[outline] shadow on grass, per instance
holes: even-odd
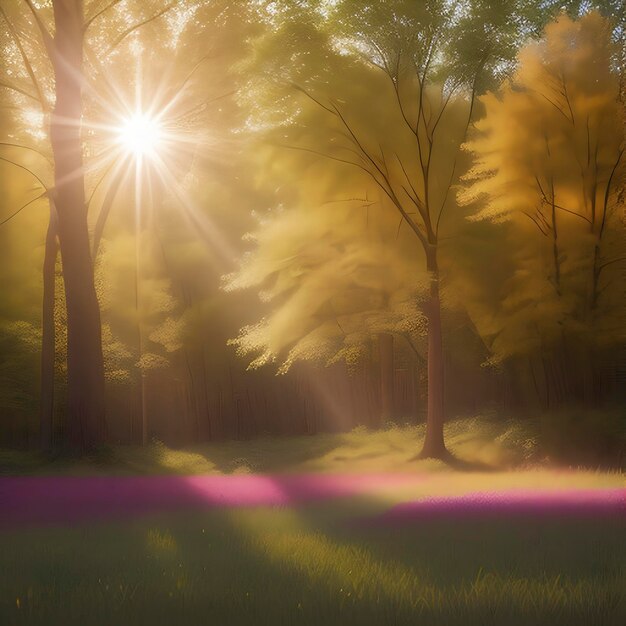
[[[180,504],[204,495],[201,482],[178,477],[136,478],[129,483],[142,488],[131,499],[115,497],[124,520],[74,526],[26,530],[22,527],[0,538],[0,588],[6,591],[0,599],[0,623],[36,626],[115,624],[151,625],[158,624],[294,624],[316,626],[442,624],[469,626],[490,624],[621,625],[624,605],[615,585],[623,574],[619,558],[623,543],[623,526],[566,524],[531,524],[504,519],[483,523],[456,516],[403,529],[377,528],[363,532],[344,523],[358,514],[383,510],[386,502],[373,492],[343,501],[302,502],[303,484],[291,477],[264,477],[262,481],[283,505],[271,508],[214,508],[210,510],[187,509]],[[128,513],[150,483],[150,502],[158,503],[169,492],[177,503],[177,509],[137,518]],[[103,495],[92,487],[107,484],[102,477],[90,479],[87,494],[95,507]],[[234,486],[243,477],[212,477]],[[32,500],[37,503],[47,493],[53,500],[60,500],[44,488]],[[320,482],[309,484],[310,494],[317,495]],[[58,505],[67,512],[67,502]]]
[[[447,449],[442,455],[432,456],[420,453],[410,458],[410,462],[429,460],[433,460],[440,461],[453,470],[461,472],[485,472],[483,473],[503,471],[513,469],[510,467],[502,465],[500,466],[486,463],[479,460],[472,460],[460,458]]]

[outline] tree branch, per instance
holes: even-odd
[[[48,193],[48,188],[38,175],[37,175],[31,170],[27,167],[19,163],[5,157],[0,156],[0,160],[7,162],[16,166],[24,170],[33,176]]]
[[[622,157],[624,153],[624,147],[619,152],[615,163],[611,171],[606,187],[604,195],[603,204],[603,214],[599,233],[599,237],[601,238],[604,230],[606,219],[611,186],[615,172],[616,172]]]
[[[554,205],[555,208],[573,215],[591,224],[591,220],[585,216],[578,213],[572,210],[557,204],[548,198],[541,184],[537,175],[535,175],[535,180],[539,189],[543,199],[547,204]]]
[[[4,225],[16,216],[23,210],[36,201],[47,196],[47,192],[45,190],[44,192],[27,202],[18,209],[13,213],[7,217],[0,221],[0,227]]]
[[[427,241],[425,236],[421,231],[418,226],[404,209],[392,189],[388,188],[388,184],[386,180],[381,181],[370,169],[363,165],[349,160],[336,157],[330,154],[303,147],[280,144],[275,144],[280,147],[307,152],[341,163],[356,167],[368,175],[385,194],[399,211],[405,219],[413,231],[418,237],[423,245],[427,247]]]
[[[533,221],[540,231],[544,236],[548,237],[548,232],[544,231],[543,227],[537,219],[529,213],[525,211],[522,211],[522,214],[526,216]]]
[[[162,9],[154,14],[150,17],[129,27],[120,34],[109,48],[106,55],[110,54],[125,38],[141,27],[148,24],[157,19],[175,7],[178,2],[171,2]]]
[[[598,268],[598,274],[606,267],[614,263],[616,263],[626,261],[626,257],[620,257],[605,262],[599,265]]]
[[[85,33],[91,24],[100,16],[120,2],[120,0],[112,0],[111,2],[91,17],[86,20],[83,26],[83,33]]]
[[[26,70],[37,93],[37,98],[16,87],[9,87],[24,94],[38,101],[44,112],[48,110],[48,104],[44,96],[34,72],[32,65],[23,47],[19,36],[13,25],[6,14],[3,8],[0,5],[0,11],[7,25],[10,34],[17,47],[24,64]]]
[[[0,80],[0,86],[17,92],[33,100],[41,105],[40,99],[36,96],[21,88],[6,82]]]
[[[291,83],[292,87],[304,94],[307,97],[320,107],[332,115],[337,117],[337,114],[330,108],[317,99],[309,92],[303,87],[295,83]]]
[[[386,194],[404,218],[411,229],[416,235],[426,249],[428,245],[426,238],[415,221],[411,219],[398,198],[392,186],[388,172],[386,174],[372,154],[367,150],[335,103],[331,102],[330,106],[325,105],[305,90],[305,89],[294,84],[293,86],[303,93],[324,110],[339,119],[349,134],[349,139],[356,145],[360,152],[358,156],[362,158],[373,166],[375,172],[364,166],[353,161],[346,160],[323,153],[318,153],[322,156],[357,167],[367,173]],[[385,157],[382,153],[383,167],[386,167]],[[306,151],[316,153],[314,150],[304,149]]]
[[[41,34],[44,45],[51,61],[53,61],[55,54],[55,47],[53,39],[38,13],[31,0],[23,0],[28,6],[33,16]]]
[[[0,146],[13,147],[28,150],[34,152],[42,157],[52,166],[53,164],[52,160],[46,155],[42,152],[35,148],[15,143],[7,142],[0,142]]]

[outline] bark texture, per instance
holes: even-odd
[[[441,316],[441,306],[439,286],[439,271],[436,256],[436,249],[433,245],[427,251],[427,266],[430,276],[430,296],[425,311],[428,321],[428,353],[427,357],[428,383],[427,418],[425,442],[419,457],[426,458],[444,458],[448,455],[444,441],[444,423],[445,419],[444,406],[444,367]]]
[[[378,337],[381,395],[381,419],[383,423],[392,420],[394,416],[394,346],[393,335],[386,333],[379,333]]]
[[[54,200],[50,197],[50,218],[46,237],[43,270],[42,336],[41,367],[40,411],[40,446],[42,450],[47,451],[51,449],[53,445],[54,382],[55,376],[55,278],[56,262],[58,251],[57,228],[57,218]]]
[[[90,250],[84,187],[84,176],[81,143],[83,35],[83,9],[81,0],[54,0],[55,35],[53,49],[56,101],[51,121],[50,135],[55,165],[55,196],[58,220],[58,233],[66,297],[68,342],[68,411],[66,428],[67,444],[86,451],[104,441],[105,432],[104,373],[99,306],[95,290],[93,266]]]

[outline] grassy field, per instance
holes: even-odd
[[[354,515],[372,513],[373,502],[355,502],[294,508],[224,510],[198,514],[175,514],[110,524],[6,531],[0,538],[0,623],[8,625],[169,624],[300,624],[320,625],[372,624],[545,625],[621,626],[626,618],[624,520],[564,519],[433,520],[398,528],[370,528],[353,524]]]
[[[143,448],[135,446],[109,446],[90,458],[44,457],[38,454],[0,449],[0,472],[7,474],[71,474],[82,475],[105,474],[207,474],[301,472],[372,472],[383,471],[404,472],[445,470],[447,466],[437,461],[416,461],[414,457],[419,452],[424,434],[424,425],[400,426],[389,424],[388,428],[372,431],[361,426],[348,433],[336,433],[294,437],[267,437],[246,441],[223,441],[177,449],[172,449],[157,441]],[[537,425],[534,421],[506,420],[479,416],[451,421],[446,425],[446,439],[449,449],[460,458],[499,469],[536,466],[542,456],[538,446]]]
[[[581,490],[601,492],[625,487],[622,473],[534,465],[536,450],[530,435],[515,423],[476,428],[466,422],[449,424],[448,437],[455,454],[495,467],[494,471],[459,472],[433,461],[413,461],[421,433],[418,428],[391,428],[373,433],[361,429],[348,434],[208,445],[186,450],[172,450],[158,443],[145,449],[113,448],[99,458],[44,460],[34,455],[9,453],[3,455],[4,473],[69,475],[138,474],[196,474],[307,473],[415,472],[421,476],[409,484],[342,498],[277,506],[220,507],[207,510],[184,510],[62,524],[35,520],[28,526],[5,526],[0,532],[0,624],[32,626],[170,624],[196,625],[285,624],[320,626],[373,625],[529,626],[539,624],[577,626],[622,626],[626,621],[626,520],[625,515],[505,513],[477,516],[449,513],[396,524],[385,522],[385,512],[401,503],[480,493],[495,494],[521,489],[531,492]]]

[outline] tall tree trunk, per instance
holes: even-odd
[[[427,251],[427,268],[430,275],[430,297],[425,310],[428,322],[428,350],[427,359],[428,381],[427,420],[425,441],[419,457],[423,458],[445,458],[448,454],[444,441],[444,368],[441,317],[441,307],[439,287],[439,272],[436,255],[436,246],[430,246]]]
[[[42,336],[41,367],[40,411],[40,445],[42,450],[47,451],[51,449],[53,444],[53,422],[54,400],[55,365],[55,301],[56,261],[58,252],[57,229],[57,218],[54,200],[49,198],[50,218],[46,237],[43,270]]]
[[[55,163],[55,198],[58,220],[58,232],[66,296],[68,344],[68,409],[67,421],[68,444],[84,450],[92,448],[104,440],[105,434],[104,372],[99,304],[96,295],[92,260],[90,252],[81,144],[83,25],[82,0],[54,0],[55,33],[53,63],[55,78],[56,101],[50,125],[50,137]]]
[[[393,336],[389,333],[379,333],[378,337],[379,353],[380,381],[381,403],[381,411],[380,418],[383,423],[394,418],[394,345]]]

